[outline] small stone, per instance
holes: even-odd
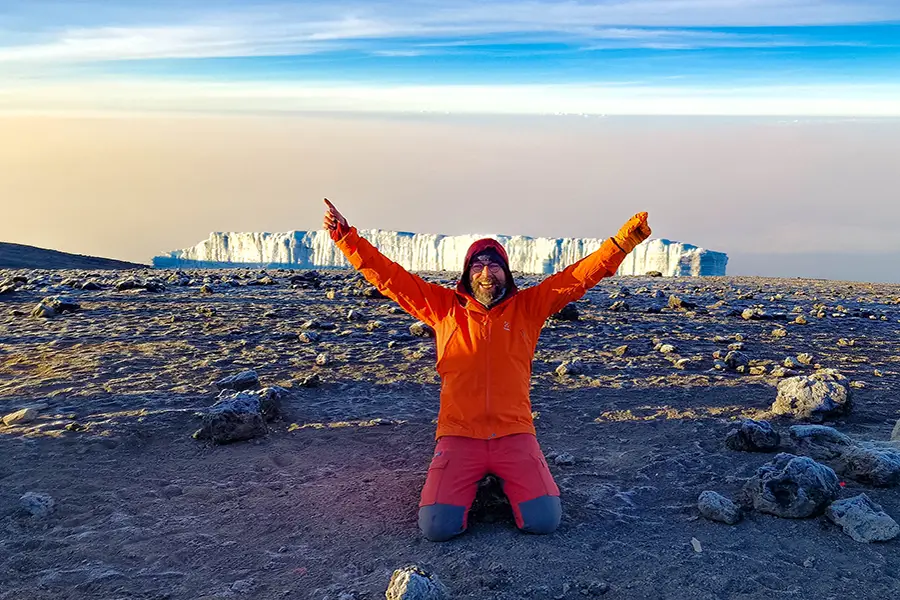
[[[812,355],[808,353],[801,353],[796,356],[798,362],[804,365],[811,365],[813,361]]]
[[[808,324],[808,322],[806,318],[802,315],[798,315],[794,320],[793,322],[796,324],[800,325],[804,325]]]
[[[701,514],[706,518],[715,521],[733,525],[740,521],[741,517],[741,509],[729,499],[721,495],[716,492],[707,490],[701,493],[698,499],[698,508]]]
[[[238,580],[233,583],[231,587],[232,591],[243,594],[251,592],[257,587],[255,582],[252,578],[245,580]]]
[[[184,493],[181,487],[175,484],[166,486],[162,489],[162,493],[164,497],[169,498],[180,496]]]
[[[410,565],[394,571],[385,594],[387,600],[449,600],[450,596],[448,591],[436,575],[431,573],[416,565]]]
[[[731,368],[736,369],[740,367],[749,367],[749,359],[743,352],[737,351],[729,351],[726,355],[723,360],[726,365]]]
[[[21,508],[33,516],[40,518],[48,516],[54,511],[55,505],[54,499],[49,494],[30,492],[26,492],[20,499],[20,504]]]
[[[4,425],[9,426],[25,424],[34,421],[39,414],[37,410],[33,408],[24,408],[22,409],[8,414],[3,417],[2,421]]]
[[[432,327],[423,322],[419,321],[409,326],[409,333],[414,336],[421,337],[435,337],[435,333]]]
[[[616,356],[624,356],[628,350],[629,349],[628,345],[623,345],[616,347],[613,351]]]
[[[30,314],[32,317],[41,318],[50,318],[56,316],[57,313],[54,308],[45,302],[41,302],[33,308]]]
[[[683,299],[675,295],[671,295],[668,300],[667,307],[671,309],[680,310],[689,310],[697,308],[697,304]]]
[[[559,466],[571,466],[575,465],[576,461],[575,457],[572,454],[563,452],[557,455],[554,459],[555,464]]]
[[[677,353],[677,348],[675,345],[667,343],[668,344],[661,344],[658,349],[660,353],[666,354]]]
[[[567,361],[558,366],[555,371],[556,375],[562,377],[567,375],[574,376],[584,374],[585,368],[581,360],[576,358],[570,361]]]
[[[697,539],[693,537],[691,539],[691,543],[693,550],[697,553],[701,553],[702,551],[702,547],[701,542]]]
[[[305,343],[316,343],[320,341],[320,334],[314,331],[303,331],[298,336],[298,341]]]
[[[776,328],[771,332],[771,336],[774,337],[779,338],[786,337],[787,335],[787,330],[782,328]]]
[[[877,369],[876,368],[873,372],[874,376],[881,377],[883,376],[883,372]]]
[[[792,376],[797,376],[798,372],[792,369],[788,369],[778,366],[780,367],[774,367],[769,374],[773,377],[780,377],[780,378]]]
[[[599,596],[605,594],[609,591],[610,587],[608,583],[604,581],[591,581],[583,588],[582,592],[590,596]]]
[[[331,362],[331,358],[329,353],[324,352],[319,354],[318,354],[315,361],[317,365],[322,366],[328,366]]]
[[[803,565],[806,568],[812,568],[815,564],[815,558],[813,557],[809,557],[804,560]]]
[[[305,377],[297,384],[301,387],[309,388],[318,387],[321,383],[321,379],[318,373],[314,373]]]
[[[612,312],[626,312],[630,311],[630,306],[623,300],[618,300],[608,307],[608,310]]]

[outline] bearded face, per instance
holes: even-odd
[[[490,255],[479,255],[472,259],[468,272],[470,288],[476,300],[486,307],[490,306],[504,295],[507,283],[507,279],[504,266]]]

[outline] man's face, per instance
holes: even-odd
[[[485,306],[489,306],[501,296],[506,287],[507,279],[502,263],[496,261],[491,254],[475,256],[471,261],[468,273],[470,286],[473,292],[475,299]]]

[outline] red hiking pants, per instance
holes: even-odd
[[[420,500],[420,526],[430,539],[446,539],[466,529],[468,512],[475,498],[478,483],[486,474],[493,474],[499,479],[512,508],[516,524],[520,529],[537,533],[549,533],[559,524],[559,490],[552,476],[535,436],[526,433],[485,440],[455,436],[444,436],[438,440]],[[429,536],[429,530],[437,533]]]

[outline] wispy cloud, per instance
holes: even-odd
[[[591,2],[536,0],[511,0],[487,3],[465,0],[450,2],[418,1],[316,4],[308,1],[297,4],[269,3],[243,5],[221,0],[204,4],[203,11],[172,2],[163,3],[163,10],[148,13],[149,7],[129,13],[124,6],[117,6],[114,20],[110,15],[108,5],[89,5],[85,12],[97,15],[88,23],[55,5],[37,0],[18,9],[17,36],[0,36],[15,41],[0,46],[0,62],[63,62],[288,55],[354,49],[383,56],[416,56],[425,53],[423,46],[476,46],[498,40],[516,44],[560,42],[583,48],[641,48],[674,49],[714,47],[769,47],[848,43],[792,34],[710,30],[725,27],[822,25],[900,21],[900,3],[895,0],[614,0]]]

